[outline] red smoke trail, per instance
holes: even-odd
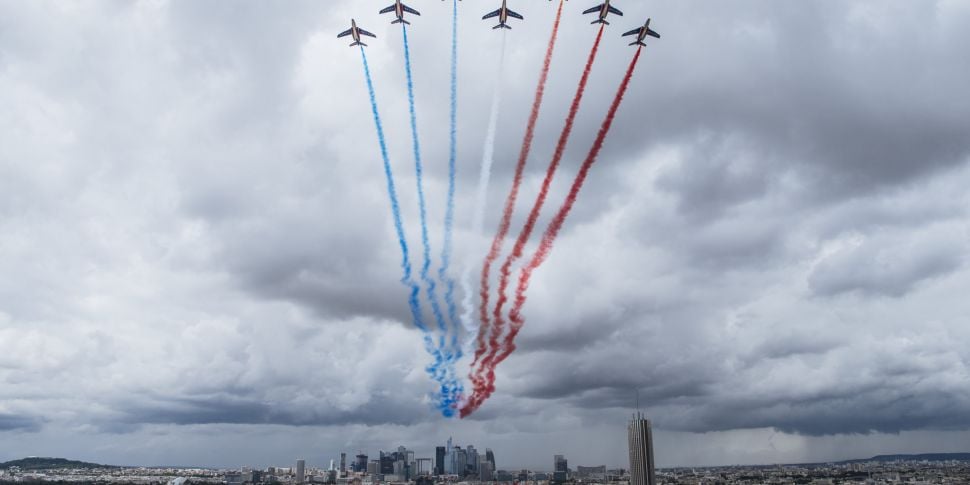
[[[513,249],[501,266],[499,284],[497,292],[498,298],[492,316],[495,322],[495,326],[501,328],[504,324],[502,316],[503,305],[507,302],[506,292],[511,274],[511,267],[515,260],[522,257],[525,246],[529,239],[540,214],[556,171],[565,151],[579,109],[605,27],[601,26],[593,44],[566,119],[564,127],[557,143],[553,157],[549,165],[540,190],[525,224],[516,241]],[[483,369],[489,367],[500,349],[494,346],[482,362]]]
[[[479,310],[481,323],[477,340],[477,346],[475,357],[469,377],[476,389],[475,394],[478,394],[478,386],[481,381],[480,374],[475,372],[474,368],[486,350],[485,334],[490,326],[488,316],[488,303],[490,268],[501,251],[502,244],[509,230],[510,221],[517,197],[525,166],[532,143],[536,124],[542,102],[558,31],[564,2],[560,0],[553,27],[550,37],[525,134],[516,168],[512,187],[507,197],[498,231],[494,238],[489,252],[484,261],[480,284],[480,297],[481,301]],[[501,332],[501,328],[492,328],[489,340],[489,346],[498,346],[498,339]]]
[[[521,271],[514,304],[510,311],[511,327],[504,340],[502,349],[486,371],[484,388],[481,393],[476,385],[476,399],[480,393],[482,398],[467,402],[461,409],[461,416],[465,417],[475,411],[494,391],[494,368],[509,356],[515,349],[514,340],[525,322],[521,312],[526,300],[526,293],[532,274],[547,258],[557,237],[577,198],[590,169],[595,162],[611,127],[631,79],[642,50],[638,48],[631,62],[594,142],[575,179],[563,204],[550,223],[545,232],[538,248],[530,261]]]

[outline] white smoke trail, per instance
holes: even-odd
[[[498,119],[503,90],[502,85],[504,74],[506,47],[506,34],[503,29],[502,34],[500,57],[497,78],[494,86],[488,128],[484,145],[472,225],[472,235],[475,241],[482,235],[488,190],[494,158],[495,145]],[[474,317],[475,308],[472,300],[475,293],[472,288],[471,281],[471,270],[478,265],[475,261],[480,252],[480,244],[472,244],[474,250],[466,257],[463,271],[461,277],[461,283],[464,294],[462,302],[463,312],[461,316],[461,321],[466,331],[465,340],[463,346],[465,355],[473,355],[474,347],[479,330],[479,324]]]

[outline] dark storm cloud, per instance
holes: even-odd
[[[426,418],[428,409],[409,399],[402,399],[387,392],[376,392],[364,404],[348,409],[341,409],[323,400],[313,400],[298,407],[284,401],[261,401],[249,397],[224,394],[178,398],[160,398],[145,402],[119,403],[120,418],[110,420],[105,424],[109,428],[121,423],[132,426],[152,424],[194,425],[201,424],[235,424],[309,426],[350,425],[354,424],[375,425],[383,424],[412,425]]]
[[[673,425],[679,429],[701,431],[771,427],[783,432],[815,436],[842,434],[897,433],[911,429],[967,429],[970,410],[965,400],[946,392],[927,391],[918,393],[899,394],[888,389],[847,389],[842,393],[831,393],[774,403],[743,400],[722,403],[697,413],[689,413],[689,419]]]
[[[39,430],[43,421],[36,417],[27,415],[19,415],[3,413],[0,413],[0,431],[35,431]]]
[[[806,6],[778,6],[769,10],[753,8],[759,2],[744,2],[694,9],[691,4],[661,7],[666,17],[691,16],[691,23],[669,25],[664,40],[674,39],[680,54],[652,46],[643,68],[662,64],[664,73],[647,73],[642,81],[649,89],[634,90],[634,105],[645,106],[655,115],[644,119],[645,126],[630,122],[619,126],[609,145],[633,153],[645,146],[703,137],[745,141],[750,149],[707,153],[696,147],[702,158],[682,170],[695,176],[683,189],[685,198],[707,183],[707,197],[692,197],[697,209],[682,206],[688,214],[706,207],[728,205],[762,193],[765,177],[797,169],[823,200],[850,197],[887,186],[903,184],[966,161],[970,146],[960,127],[970,121],[967,102],[946,95],[970,69],[965,59],[945,47],[967,41],[967,32],[947,26],[953,20],[936,14],[932,8],[894,5],[892,14],[918,21],[933,34],[913,37],[906,29],[893,28],[886,18],[867,19],[864,7],[835,2],[821,2]],[[746,165],[745,172],[722,172],[721,180],[704,182],[719,173],[704,166],[727,167],[731,161]]]

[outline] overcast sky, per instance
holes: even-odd
[[[558,202],[593,138],[633,51],[619,35],[650,18],[664,39],[650,41],[599,161],[551,257],[534,277],[518,351],[499,368],[497,393],[468,420],[448,420],[433,411],[420,334],[411,324],[359,53],[334,37],[354,18],[379,38],[368,40],[370,59],[412,246],[419,244],[400,31],[376,12],[390,0],[0,1],[0,460],[46,454],[113,464],[240,466],[288,465],[300,457],[322,467],[342,451],[375,453],[404,444],[426,457],[448,438],[494,449],[499,468],[552,468],[552,454],[565,453],[571,465],[627,466],[625,426],[640,388],[642,410],[654,420],[660,466],[809,461],[861,457],[880,453],[970,451],[970,268],[966,259],[970,245],[970,95],[970,2],[958,0],[787,1],[615,1],[627,14],[609,26],[544,221]],[[496,77],[501,35],[478,19],[499,0],[466,0],[460,5],[458,257],[479,260],[507,192],[556,4],[537,0],[510,1],[526,20],[512,23],[504,80]],[[410,0],[424,15],[413,19],[412,49],[433,243],[440,244],[447,171],[449,2]],[[596,29],[581,14],[594,0],[568,2],[514,228],[537,190]],[[486,234],[468,232],[492,89],[498,81],[504,92]]]

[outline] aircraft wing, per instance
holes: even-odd
[[[587,14],[596,12],[600,10],[602,8],[603,4],[600,4],[600,5],[590,8],[583,12],[583,14]]]
[[[395,5],[391,5],[391,6],[385,8],[379,11],[381,12],[378,13],[383,14],[393,12],[395,9]]]
[[[483,20],[499,16],[501,13],[501,9],[498,9],[483,16]]]
[[[636,35],[638,34],[642,31],[642,27],[640,27],[632,30],[621,35],[623,36]]]
[[[411,13],[411,14],[420,16],[421,14],[417,11],[405,5],[403,5],[403,8],[405,12]]]
[[[511,10],[508,10],[507,8],[507,12],[508,16],[521,20],[523,20],[523,16]]]
[[[358,29],[359,34],[375,38],[377,36],[363,29],[359,28]]]
[[[340,33],[337,37],[339,38],[347,36],[351,34],[352,33],[352,29],[349,29],[345,31]]]
[[[609,6],[608,10],[610,12],[620,16],[623,16],[623,12],[618,9],[612,6]]]
[[[656,38],[661,38],[660,34],[656,32],[651,29],[647,29],[647,35],[649,35]]]

